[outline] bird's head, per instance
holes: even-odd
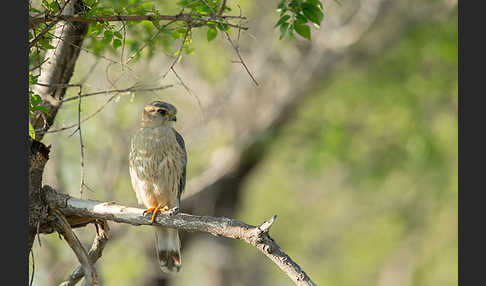
[[[152,127],[161,126],[172,127],[177,119],[176,116],[177,111],[176,107],[168,103],[160,101],[153,101],[145,106],[142,115],[142,127]]]

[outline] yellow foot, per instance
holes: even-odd
[[[154,223],[157,212],[164,212],[168,210],[169,209],[168,206],[163,206],[165,207],[160,208],[160,206],[156,206],[158,207],[153,207],[146,209],[143,213],[144,216],[147,213],[151,213],[152,211],[152,215],[151,222]]]

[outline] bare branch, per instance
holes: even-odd
[[[109,227],[106,221],[102,221],[99,226],[95,223],[96,228],[97,232],[96,236],[88,253],[88,258],[91,263],[95,264],[98,259],[102,256],[102,252],[108,240],[108,235]],[[84,271],[82,266],[78,266],[66,280],[59,285],[62,286],[74,286],[84,275]]]
[[[29,286],[32,286],[33,281],[34,277],[35,269],[35,263],[33,249],[31,249],[30,254],[31,252],[32,262],[32,270]]]
[[[226,36],[228,41],[231,45],[235,51],[241,63],[256,86],[259,86],[259,84],[256,80],[252,73],[250,71],[243,59],[240,53],[239,48],[238,46],[234,44],[228,32],[225,30],[224,32]]]
[[[168,69],[163,75],[161,79],[164,80],[169,72],[170,71],[172,70],[173,72],[173,68],[175,65],[180,59],[182,55],[182,52],[188,36],[191,31],[191,26],[188,26],[188,28],[186,32],[179,48],[177,52],[176,56],[174,60]]]
[[[160,28],[155,25],[154,25],[157,29],[158,30],[149,40],[145,42],[143,46],[141,47],[128,58],[127,61],[124,62],[124,64],[127,64],[134,58],[152,42],[164,29],[176,21],[174,20],[171,21],[161,27]],[[126,30],[124,28],[124,30],[126,34]],[[125,37],[124,38],[125,40]],[[123,50],[122,51],[123,53]]]
[[[76,216],[107,220],[138,226],[139,225],[158,225],[191,232],[206,232],[214,235],[228,238],[241,240],[255,247],[263,253],[279,267],[297,285],[317,285],[310,278],[275,242],[268,234],[269,229],[275,220],[276,215],[259,226],[250,225],[237,220],[223,217],[200,216],[181,213],[173,215],[163,214],[157,215],[154,223],[151,222],[151,217],[143,215],[144,209],[137,208],[120,205],[113,202],[108,203],[91,200],[85,200],[58,193],[54,190],[45,186],[43,190],[45,191],[46,201],[52,206],[59,209],[65,216]]]
[[[245,63],[239,51],[239,47],[233,43],[233,42],[229,34],[226,30],[223,30],[226,36],[228,41],[231,45],[235,51],[237,55],[240,60],[240,62],[243,66],[256,86],[259,86],[259,84],[254,77]],[[204,0],[200,0],[211,10],[213,16],[214,15],[217,14],[216,13],[212,7]],[[224,9],[225,4],[224,1],[221,6],[221,11],[219,11],[221,14]],[[226,22],[226,20],[224,24],[228,25],[230,24]],[[239,31],[241,30],[240,28]],[[239,39],[239,34],[238,37]]]
[[[34,39],[30,42],[29,43],[29,49],[41,39],[43,38],[44,34],[46,34],[50,29],[54,27],[54,25],[59,21],[56,21],[51,23],[44,28],[39,35],[36,35]],[[59,11],[56,17],[60,17],[64,10],[67,5],[71,0],[67,0],[59,10]],[[46,18],[44,17],[38,17],[41,18]]]
[[[65,239],[75,254],[79,261],[86,275],[85,282],[84,280],[83,285],[98,285],[98,281],[96,271],[91,263],[88,258],[88,254],[77,237],[73,232],[69,224],[63,214],[57,209],[53,209],[53,214],[57,219],[55,222],[56,229]]]
[[[228,1],[224,0],[223,0],[221,4],[220,8],[217,14],[218,15],[222,15],[222,14],[224,11],[226,7],[226,2]]]
[[[93,96],[94,95],[104,94],[117,93],[113,95],[103,104],[95,111],[91,114],[76,123],[72,124],[68,126],[53,130],[39,129],[35,129],[36,134],[54,133],[64,131],[70,129],[74,127],[80,126],[80,124],[85,122],[100,112],[110,102],[117,96],[119,96],[124,93],[130,92],[143,91],[152,91],[166,89],[175,85],[167,85],[163,86],[154,88],[140,88],[138,89],[133,86],[129,88],[125,89],[114,90],[102,91],[86,94],[82,94],[81,96],[76,96],[65,99],[59,101],[60,103],[77,99],[81,97]],[[78,86],[76,85],[69,85],[72,86]]]

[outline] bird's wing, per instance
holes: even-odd
[[[182,175],[180,181],[179,187],[178,198],[180,201],[180,198],[185,188],[186,180],[186,172],[187,160],[187,156],[184,139],[183,138],[175,129],[173,129],[175,133],[176,139],[180,147],[183,152],[184,156],[184,162]]]

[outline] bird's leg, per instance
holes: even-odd
[[[146,208],[148,209],[144,210],[143,215],[145,215],[145,214],[153,212],[156,208],[154,207],[149,207],[151,208]]]
[[[157,206],[153,212],[151,222],[154,223],[157,212],[164,212],[168,210],[168,206],[163,206],[165,207],[160,208],[160,204],[159,206]]]
[[[156,206],[158,207],[153,207],[146,209],[143,213],[143,215],[153,212],[152,215],[151,222],[154,223],[157,212],[164,212],[168,210],[168,207],[166,206],[162,207],[162,209],[160,205]]]

